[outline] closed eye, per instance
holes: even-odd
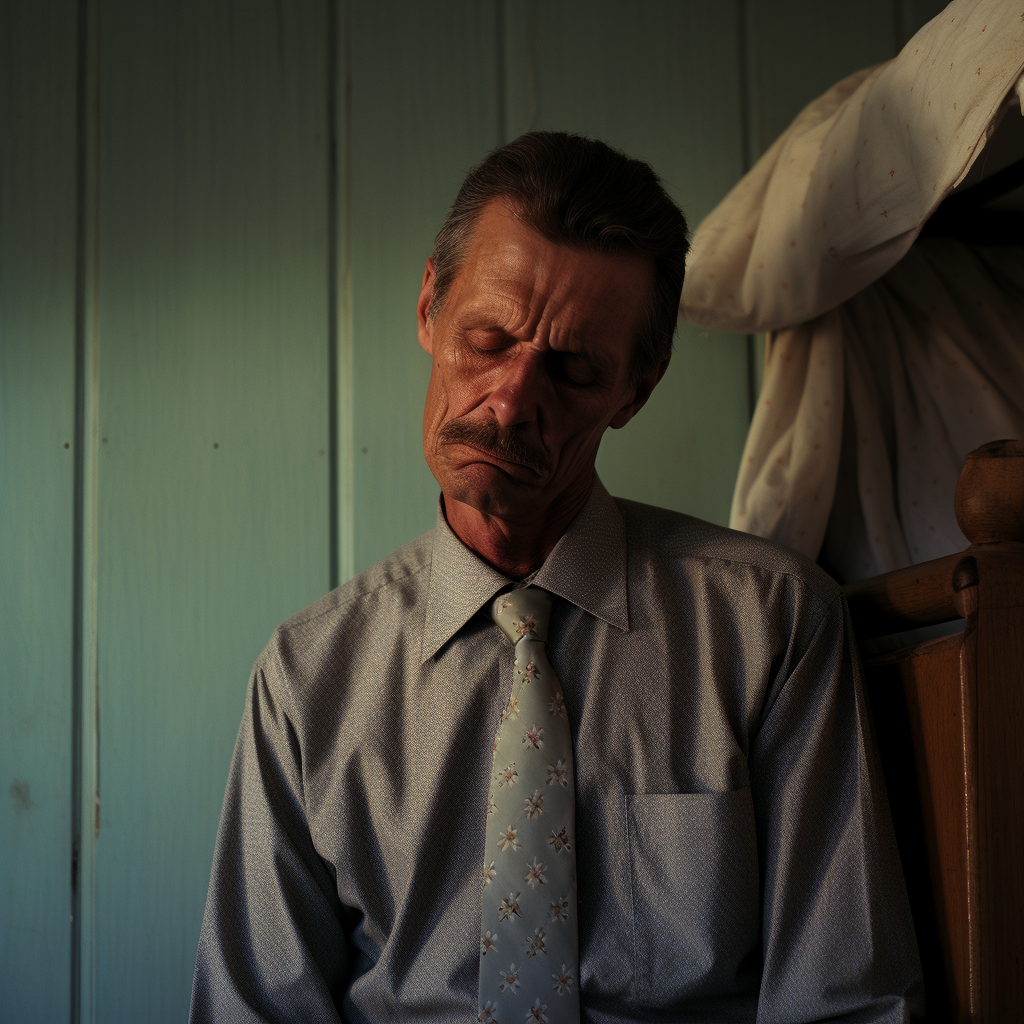
[[[507,348],[514,343],[514,339],[502,331],[496,330],[471,330],[464,333],[464,338],[473,349],[481,353],[490,353],[499,352]]]
[[[570,353],[552,353],[555,362],[558,375],[571,386],[586,387],[598,382],[599,376],[597,369],[591,361],[585,357]]]

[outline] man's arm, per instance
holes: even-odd
[[[191,1024],[229,1020],[233,1022],[339,1021],[338,1009],[348,977],[348,959],[341,907],[331,875],[314,847],[305,811],[300,745],[290,717],[291,701],[285,682],[271,668],[274,659],[265,655],[256,665],[250,681],[244,716],[235,748],[221,818],[195,970],[190,1017]]]
[[[758,1009],[758,1023],[839,1020],[896,1024],[922,1014],[923,990],[915,936],[880,769],[870,733],[867,707],[845,602],[838,595],[827,607],[809,644],[781,669],[751,747],[750,772],[758,828],[763,890],[763,976]]]

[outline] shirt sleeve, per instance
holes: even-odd
[[[348,982],[349,967],[343,913],[329,870],[314,848],[304,805],[300,743],[289,716],[290,702],[287,689],[266,666],[270,660],[266,655],[254,668],[248,690],[245,710],[230,769],[195,968],[190,1015],[191,1024],[210,1022],[339,1022],[338,1008]]]
[[[791,644],[791,663],[782,665],[751,747],[750,768],[763,881],[763,971],[757,1023],[836,1020],[892,1024],[917,1019],[923,1012],[923,987],[916,941],[882,778],[871,734],[867,706],[846,603],[840,594],[827,607],[808,644]]]

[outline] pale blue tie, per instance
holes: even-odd
[[[575,849],[575,794],[571,735],[561,688],[544,652],[553,595],[538,587],[525,587],[495,597],[491,610],[496,623],[515,644],[515,663],[512,690],[496,734],[487,817],[482,909],[478,1022],[513,1023],[577,1024],[579,1020],[578,950]]]

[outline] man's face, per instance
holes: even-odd
[[[654,271],[648,258],[577,251],[549,241],[521,221],[500,201],[494,201],[479,215],[460,274],[456,276],[435,319],[427,317],[435,278],[429,260],[418,305],[420,345],[433,357],[423,427],[425,458],[446,497],[503,519],[533,518],[561,500],[572,502],[589,492],[598,445],[607,426],[622,427],[644,403],[669,361],[638,386],[629,383],[631,358],[640,319],[651,293]]]

